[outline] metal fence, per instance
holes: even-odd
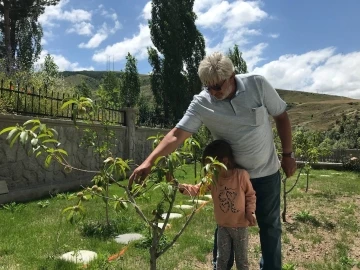
[[[1,80],[0,91],[0,96],[1,106],[8,112],[24,115],[55,118],[62,118],[73,119],[73,112],[74,106],[69,106],[65,109],[61,109],[64,100],[75,97],[65,93],[61,94],[59,92],[49,91],[45,85],[43,89],[35,89],[34,87],[22,86],[19,84],[14,84],[10,82],[8,87],[4,86],[4,80]],[[115,124],[126,125],[125,119],[125,111],[110,105],[102,106],[98,106],[97,101],[94,101],[94,107],[98,109],[85,114],[78,114],[75,118],[80,120],[101,121],[107,121]]]
[[[348,161],[350,158],[355,157],[359,159],[360,159],[360,149],[335,149],[337,150],[332,150],[330,154],[326,156],[319,156],[318,160],[319,162],[323,162],[342,163]],[[296,157],[297,160],[300,161],[304,161],[306,160],[300,157]]]

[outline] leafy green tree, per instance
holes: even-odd
[[[154,0],[152,3],[152,17],[149,21],[149,25],[151,33],[151,38],[156,48],[148,48],[149,58],[149,62],[153,68],[153,72],[150,76],[151,80],[151,86],[157,106],[157,110],[161,112],[165,125],[173,125],[181,118],[189,103],[193,94],[199,92],[201,88],[201,84],[197,74],[197,68],[199,63],[203,58],[205,54],[205,42],[203,37],[196,27],[195,23],[196,15],[193,11],[194,0]]]
[[[41,67],[42,72],[49,78],[54,78],[59,76],[59,68],[55,62],[53,57],[49,54],[47,54],[46,58],[45,56],[44,62]]]
[[[359,119],[360,117],[357,111],[352,115],[347,115],[343,114],[341,119],[338,121],[336,126],[331,130],[327,134],[330,139],[335,140],[334,148],[338,148],[359,149],[360,147],[360,128]]]
[[[240,52],[237,44],[235,44],[234,47],[234,49],[229,49],[228,56],[232,61],[234,65],[236,74],[241,74],[248,73],[246,61],[242,58],[242,53]]]
[[[138,123],[141,125],[146,125],[150,126],[152,123],[154,115],[154,112],[151,101],[150,103],[149,101],[149,97],[145,96],[143,93],[140,93],[140,95],[138,103],[138,111],[139,109],[138,118]]]
[[[0,2],[0,28],[3,38],[1,41],[0,51],[1,57],[7,59],[7,67],[9,71],[14,66],[15,62],[21,64],[21,68],[31,68],[30,63],[36,60],[40,54],[41,48],[40,42],[42,35],[42,29],[38,21],[39,16],[45,11],[45,6],[56,5],[60,0],[4,0]]]
[[[19,69],[29,71],[33,66],[34,62],[38,59],[42,49],[41,43],[41,39],[43,35],[42,28],[39,23],[32,18],[24,18],[17,23],[18,33],[17,40],[19,45],[16,50],[17,59],[16,60],[16,64]]]
[[[41,64],[40,67],[39,73],[42,85],[37,86],[41,88],[45,85],[46,85],[48,90],[49,90],[54,86],[58,84],[60,77],[59,68],[55,62],[53,57],[49,54],[47,54],[44,60],[44,63]]]
[[[317,163],[320,156],[325,156],[330,154],[331,150],[330,146],[326,140],[324,142],[324,134],[320,132],[312,131],[301,128],[296,130],[293,136],[294,147],[296,156],[301,158],[304,162],[304,169],[307,175],[306,180],[306,192],[308,191],[309,185],[309,176],[311,169],[311,164]]]
[[[92,97],[92,93],[90,88],[85,81],[82,81],[81,84],[76,85],[75,87],[75,91],[76,95],[80,96],[81,97],[85,97],[90,98]]]
[[[140,80],[137,68],[137,62],[135,58],[129,53],[128,54],[126,58],[127,60],[124,71],[122,74],[121,78],[121,82],[120,99],[122,106],[129,107],[134,107],[137,102],[139,98],[140,92]]]
[[[304,166],[301,166],[300,170],[299,170],[295,181],[290,188],[287,188],[287,177],[283,177],[282,181],[283,185],[283,190],[282,194],[283,198],[283,205],[282,218],[283,222],[286,222],[287,202],[287,195],[294,189],[298,182],[304,170],[306,174],[306,192],[308,191],[309,185],[309,176],[311,169],[311,165],[318,162],[320,156],[328,156],[331,152],[331,147],[330,140],[326,138],[324,133],[320,132],[313,131],[307,130],[303,128],[299,128],[294,132],[293,137],[293,145],[296,154],[297,160],[300,160],[304,162]],[[276,130],[277,129],[273,129],[274,139],[277,151],[280,152],[281,150],[281,146],[280,139]]]
[[[172,239],[166,242],[162,241],[176,197],[179,186],[179,182],[174,177],[175,171],[183,169],[184,159],[187,155],[185,148],[177,150],[169,155],[159,157],[155,162],[150,174],[143,183],[130,188],[119,180],[126,178],[126,171],[129,170],[128,160],[113,156],[110,152],[106,155],[107,150],[101,155],[103,159],[100,171],[94,171],[73,167],[67,160],[68,153],[59,147],[60,143],[57,138],[57,132],[36,119],[27,121],[23,124],[1,129],[0,134],[8,133],[7,138],[11,148],[18,141],[24,148],[29,150],[29,155],[40,156],[45,156],[45,166],[48,167],[54,161],[63,166],[65,171],[69,173],[73,170],[79,170],[96,175],[93,179],[94,185],[76,194],[76,204],[63,209],[62,213],[67,215],[69,221],[74,223],[84,218],[86,202],[94,197],[101,197],[106,204],[105,208],[108,226],[111,226],[109,222],[109,203],[113,204],[113,210],[120,211],[131,205],[150,231],[150,240],[146,243],[150,254],[150,270],[157,270],[157,259],[168,251],[176,242],[188,225],[199,208],[199,204],[197,202],[190,215],[184,216],[182,228],[176,233],[172,235]],[[215,159],[208,157],[209,162],[203,169],[203,177],[201,181],[200,193],[193,199],[198,202],[199,195],[203,195],[209,185],[213,184],[213,175],[218,173],[218,166],[227,167]],[[151,213],[143,211],[137,200],[151,189],[158,192],[162,195]],[[80,109],[80,105],[88,108],[93,106],[91,99],[79,98],[64,102],[63,109],[75,103]],[[126,192],[121,197],[116,194],[110,196],[108,188],[109,184],[119,187]],[[159,144],[163,136],[158,135],[152,138],[154,148]],[[159,222],[164,222],[163,226],[159,228]],[[105,183],[104,188],[98,186]],[[185,145],[192,144],[185,141]]]
[[[100,98],[101,103],[104,104],[109,104],[113,106],[119,107],[120,105],[120,79],[118,75],[114,72],[110,71],[106,73],[105,72],[104,78],[103,76],[102,82],[98,91],[97,94]]]
[[[191,137],[186,140],[184,144],[184,148],[190,153],[191,153],[192,158],[194,161],[194,177],[196,180],[197,174],[197,156],[198,150],[202,149],[201,148],[200,144],[197,142],[195,138],[191,136]]]

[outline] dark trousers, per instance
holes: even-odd
[[[251,179],[253,187],[256,192],[256,216],[260,232],[260,240],[262,253],[262,257],[260,261],[260,270],[281,270],[281,233],[280,206],[280,196],[281,182],[280,173],[276,172],[275,174],[264,177]],[[217,248],[217,234],[215,231],[215,236],[213,254],[213,261],[216,262]],[[230,270],[234,261],[233,255],[230,258],[228,265]],[[234,254],[234,252],[230,253]]]
[[[216,270],[217,251],[217,243],[218,227],[216,227],[214,235],[214,240],[213,257],[213,269]],[[231,244],[231,250],[229,260],[227,266],[227,270],[230,270],[232,267],[234,263],[234,252],[232,242]]]

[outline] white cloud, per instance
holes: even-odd
[[[194,4],[194,10],[197,14],[198,18],[196,21],[198,28],[206,30],[202,32],[208,33],[205,37],[207,46],[206,50],[208,54],[215,51],[220,51],[225,53],[236,44],[243,53],[243,56],[247,63],[250,70],[263,59],[262,55],[264,50],[269,44],[261,42],[256,44],[252,44],[252,37],[262,35],[262,31],[251,26],[253,24],[269,18],[269,15],[261,9],[261,1],[247,1],[237,0],[232,2],[220,0],[196,0]],[[211,34],[208,34],[209,30]]]
[[[94,27],[91,23],[86,22],[82,21],[84,22],[77,23],[73,25],[74,26],[66,30],[67,33],[75,33],[79,35],[83,35],[88,36],[92,34],[92,31]]]
[[[254,69],[253,73],[263,75],[277,88],[323,93],[350,97],[355,98],[360,98],[360,52],[354,52],[346,54],[335,54],[336,50],[332,47],[328,47],[317,51],[312,51],[299,55],[283,55],[278,60],[270,62],[262,66]]]
[[[65,70],[70,71],[89,70],[94,70],[94,67],[90,66],[91,67],[84,67],[80,66],[78,62],[72,62],[67,59],[62,55],[58,54],[51,54],[51,55],[54,59],[54,61],[57,65],[58,66],[60,71],[64,71]],[[35,63],[35,66],[38,66],[44,63],[44,60],[47,55],[50,53],[46,50],[43,50],[40,55],[40,56],[39,60]]]
[[[194,5],[194,9],[197,14],[198,18],[196,22],[199,26],[206,28],[210,28],[219,27],[227,29],[238,29],[268,17],[267,13],[260,8],[260,2],[254,2],[238,0],[230,3],[228,1],[202,0],[197,0]]]
[[[280,35],[276,33],[270,33],[269,36],[270,37],[275,39],[279,37]]]
[[[110,34],[115,34],[122,26],[118,20],[118,16],[117,15],[113,10],[109,11],[104,9],[104,8],[101,4],[96,12],[96,13],[100,13],[103,17],[106,17],[112,20],[114,24],[113,27],[109,27],[105,21],[100,28],[98,30],[90,39],[87,43],[81,43],[77,46],[80,48],[84,48],[91,49],[96,48],[100,46],[102,42],[106,40]]]
[[[92,48],[96,48],[109,36],[104,32],[97,32],[86,44],[84,43],[80,43],[78,47],[81,48],[88,48],[88,49]]]
[[[93,15],[89,12],[85,10],[79,9],[73,9],[69,11],[64,11],[65,6],[69,3],[69,0],[61,0],[57,5],[53,6],[48,6],[45,8],[45,12],[39,17],[39,21],[42,25],[44,27],[52,27],[56,25],[53,21],[68,21],[73,23],[85,21],[90,21],[92,16]]]
[[[238,28],[243,27],[252,23],[260,21],[268,17],[268,14],[260,8],[260,2],[254,2],[236,1],[231,4],[230,8],[229,13],[226,20],[226,28],[237,30]]]
[[[223,1],[221,2],[213,5],[209,7],[209,9],[203,13],[198,11],[197,15],[198,17],[196,21],[196,24],[204,28],[213,28],[216,26],[221,26],[225,28],[228,28],[222,23],[224,23],[227,17],[227,15],[231,7],[231,6],[227,1]]]
[[[151,18],[151,1],[147,2],[143,9],[141,17],[146,20],[152,19]]]
[[[62,14],[62,19],[65,20],[75,23],[73,22],[90,21],[92,16],[90,12],[80,9],[74,9],[76,10],[66,11]]]
[[[253,69],[259,62],[264,60],[263,56],[262,58],[263,52],[267,47],[269,45],[266,43],[260,43],[252,47],[248,50],[244,50],[242,56],[245,61],[247,62],[248,71],[254,70]]]
[[[113,34],[116,33],[117,30],[121,28],[121,26],[120,24],[116,19],[114,27],[110,28],[108,27],[106,23],[104,23],[94,36],[86,43],[80,43],[78,47],[81,48],[86,48],[90,49],[97,48],[102,42],[108,38],[109,34]]]
[[[125,59],[125,58],[129,51],[133,56],[136,56],[139,60],[143,59],[147,57],[147,47],[152,46],[152,42],[150,36],[150,30],[148,26],[149,25],[141,24],[139,26],[139,33],[136,35],[129,39],[126,38],[122,41],[106,47],[104,50],[99,51],[94,54],[92,59],[97,62],[105,63],[110,56],[115,61],[121,61]]]
[[[210,6],[212,6],[221,2],[223,1],[221,0],[195,0],[193,9],[195,10],[193,11],[197,13],[202,12],[202,11]]]

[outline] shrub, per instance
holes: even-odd
[[[358,158],[354,157],[351,157],[344,160],[343,161],[343,166],[344,170],[348,171],[359,172],[360,172],[360,160]]]

